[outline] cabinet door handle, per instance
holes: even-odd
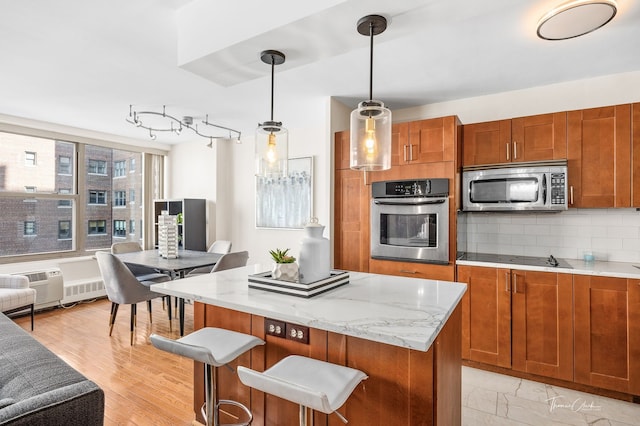
[[[510,161],[510,144],[508,143],[506,143],[506,160],[509,161]]]
[[[513,293],[516,294],[517,294],[517,276],[514,272],[513,277]]]
[[[402,269],[400,270],[399,271],[399,272],[404,273],[413,274],[417,274],[417,271],[404,270]]]
[[[570,204],[573,205],[574,203],[574,190],[573,186],[570,186]]]
[[[403,161],[406,162],[407,162],[407,145],[404,145],[403,148]]]
[[[367,171],[363,171],[364,180],[364,184],[365,186],[369,185],[368,178],[368,173]]]
[[[517,158],[517,142],[515,141],[513,141],[513,159],[516,160]]]
[[[511,292],[510,285],[510,276],[509,272],[505,272],[505,292],[509,293]]]
[[[413,145],[411,144],[409,144],[409,161],[413,161]]]

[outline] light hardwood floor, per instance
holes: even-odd
[[[112,337],[108,337],[108,323],[110,303],[106,298],[90,303],[83,303],[70,308],[45,311],[36,314],[34,337],[62,359],[99,385],[105,391],[105,425],[191,425],[195,417],[192,406],[193,394],[193,363],[187,359],[155,349],[150,343],[148,337],[151,332],[174,338],[179,338],[178,319],[173,319],[173,332],[169,332],[169,321],[159,298],[153,301],[153,324],[149,324],[145,302],[138,305],[136,344],[131,347],[129,339],[130,306],[120,306]],[[186,304],[185,334],[193,330],[193,320],[192,306]],[[29,316],[14,319],[25,329],[29,331]]]

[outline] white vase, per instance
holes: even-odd
[[[319,224],[315,218],[312,218],[311,222],[305,226],[306,237],[301,240],[301,248],[299,256],[299,266],[300,282],[306,284],[330,277],[330,244],[328,239],[322,236],[325,227]]]
[[[298,264],[294,263],[274,263],[272,269],[272,278],[277,280],[293,282],[298,282]]]

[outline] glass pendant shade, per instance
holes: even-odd
[[[287,177],[288,153],[288,132],[286,128],[282,127],[282,122],[266,121],[258,126],[256,130],[255,156],[256,166],[256,176],[260,176],[272,178],[283,177]]]
[[[383,101],[362,101],[351,114],[350,125],[350,168],[355,170],[372,171],[387,170],[391,168],[392,136],[392,114],[390,110],[384,107]]]

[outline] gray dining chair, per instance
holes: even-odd
[[[152,313],[151,300],[158,297],[163,297],[163,294],[153,292],[148,288],[152,284],[170,281],[170,277],[165,274],[146,275],[144,280],[135,276],[123,262],[111,253],[98,251],[96,254],[98,264],[104,284],[108,299],[112,302],[109,324],[109,335],[111,337],[119,305],[122,304],[131,304],[130,332],[130,337],[131,345],[133,345],[137,311],[137,303],[146,301],[148,309],[150,324],[152,321]],[[169,324],[171,329],[171,305],[169,302],[168,309]]]
[[[232,245],[231,241],[225,240],[216,240],[209,248],[207,251],[210,253],[215,253],[224,255],[230,253]],[[206,274],[211,272],[213,267],[211,266],[202,267],[196,268],[190,271],[186,276],[194,276],[202,274]]]
[[[246,266],[249,256],[247,251],[242,251],[240,252],[234,252],[223,255],[213,267],[210,273],[213,273],[229,269],[241,267]]]

